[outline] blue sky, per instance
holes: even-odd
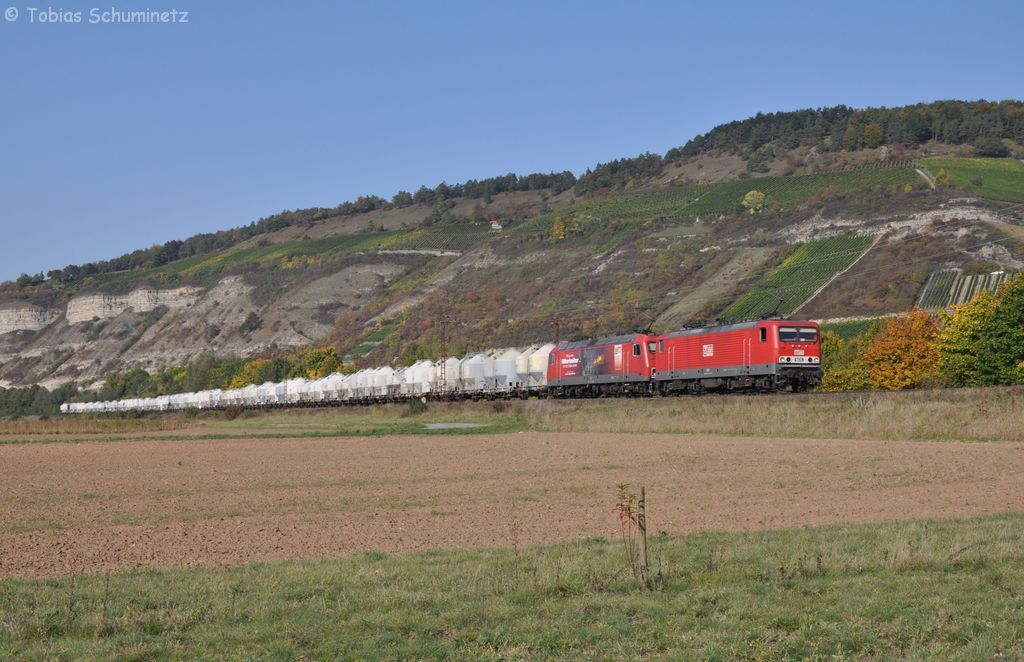
[[[190,0],[94,4],[67,2],[48,7],[81,13],[81,23],[32,21],[30,8],[47,9],[45,3],[3,0],[19,12],[15,21],[0,19],[0,279],[119,255],[127,251],[199,232],[233,227],[285,209],[333,205],[369,192],[389,196],[398,190],[513,172],[581,170],[597,162],[648,151],[662,152],[717,124],[765,112],[838,104],[890,106],[947,98],[998,99],[1024,97],[1022,5],[1010,2],[844,3],[802,2],[703,3],[663,2],[373,2],[239,3]],[[125,11],[142,8],[189,11],[188,24],[89,24],[91,8]]]

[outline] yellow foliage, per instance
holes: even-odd
[[[956,386],[979,385],[984,383],[979,371],[980,366],[976,352],[983,329],[996,311],[998,304],[996,295],[989,291],[981,291],[969,302],[952,307],[952,312],[942,312],[943,328],[938,338],[938,346],[942,362],[942,368],[947,378],[948,385]]]
[[[746,194],[742,200],[742,204],[747,210],[749,214],[753,215],[762,209],[765,203],[765,195],[762,191],[752,190]]]
[[[842,392],[864,390],[872,387],[867,364],[862,360],[857,360],[846,366],[832,369],[827,369],[817,390],[827,392]]]
[[[303,365],[305,372],[305,377],[309,379],[320,379],[327,376],[336,371],[341,362],[336,351],[332,346],[327,348],[315,348],[307,352],[303,359]]]
[[[552,225],[551,234],[552,239],[559,240],[565,239],[566,235],[566,226],[565,219],[561,216],[556,216]]]
[[[308,266],[315,266],[320,264],[321,260],[320,256],[306,256],[301,255],[297,256],[286,256],[281,259],[280,267],[284,269],[296,269]]]
[[[264,383],[266,371],[270,366],[271,361],[264,359],[251,359],[245,363],[239,372],[232,379],[229,387],[234,389],[241,388],[250,385]]]
[[[938,376],[940,357],[937,341],[940,331],[939,323],[924,310],[914,310],[905,315],[887,320],[884,329],[874,337],[865,349],[863,359],[866,364],[871,385],[876,388],[891,390],[907,389],[936,382]]]

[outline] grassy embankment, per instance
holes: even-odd
[[[935,158],[925,160],[924,163],[931,174],[936,177],[941,170],[945,170],[950,177],[953,186],[969,190],[981,197],[1008,202],[1024,202],[1024,163],[1016,159],[1006,158],[997,159],[991,158]]]
[[[173,438],[276,438],[395,435],[400,434],[483,434],[518,431],[619,433],[623,432],[852,439],[966,441],[1024,441],[1024,387],[837,394],[747,395],[558,401],[512,401],[449,403],[429,403],[423,412],[415,412],[407,405],[249,413],[231,422],[212,411],[190,420],[179,414],[149,416],[141,419],[65,418],[42,421],[13,421],[0,423],[0,443],[30,443],[34,441],[76,441],[129,438],[143,433],[148,439]],[[426,423],[472,423],[481,427],[431,430]],[[171,429],[175,434],[160,435]]]
[[[625,565],[621,541],[597,540],[543,548],[421,553],[402,557],[373,552],[342,560],[282,563],[223,569],[185,569],[0,582],[0,657],[47,659],[193,657],[293,659],[297,657],[379,659],[451,657],[465,659],[580,657],[617,659],[653,655],[721,659],[805,656],[920,657],[975,659],[1024,656],[1024,598],[1016,588],[1024,581],[1021,533],[1024,517],[1015,514],[969,519],[840,526],[751,533],[705,533],[652,540],[655,591],[639,591]],[[651,523],[656,526],[656,505],[651,506]]]

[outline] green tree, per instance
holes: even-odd
[[[751,190],[746,194],[742,200],[742,204],[749,214],[753,215],[763,209],[766,197],[763,192],[756,190]]]
[[[858,120],[855,116],[851,116],[849,120],[842,139],[843,148],[848,151],[854,151],[859,147],[861,138],[861,133]]]
[[[206,388],[229,388],[232,381],[236,374],[242,369],[243,363],[240,359],[234,358],[230,358],[222,361],[210,370],[206,385]]]
[[[392,198],[392,204],[397,207],[404,207],[412,205],[414,202],[412,194],[407,191],[399,190]]]
[[[978,140],[975,145],[975,152],[977,156],[981,157],[1002,158],[1007,157],[1011,154],[1009,150],[1001,139],[994,137],[989,137]]]
[[[862,356],[864,349],[881,330],[881,324],[876,322],[858,336],[846,341],[833,331],[827,330],[821,334],[822,365],[825,372],[818,390],[830,392],[840,392],[864,390],[871,388],[869,368]]]
[[[996,293],[982,292],[968,303],[955,307],[952,313],[945,316],[945,326],[938,340],[942,371],[947,383],[953,386],[981,386],[1019,383],[1024,382],[1024,293],[1024,275],[1019,274],[1001,286]]]
[[[871,122],[865,126],[863,136],[865,147],[873,149],[879,147],[883,141],[883,132],[881,126],[875,122]]]

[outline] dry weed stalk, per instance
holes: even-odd
[[[645,590],[651,589],[646,537],[645,488],[641,487],[639,498],[635,493],[630,491],[630,485],[621,482],[617,487],[617,499],[616,506],[619,516],[621,534],[628,564],[638,584]]]

